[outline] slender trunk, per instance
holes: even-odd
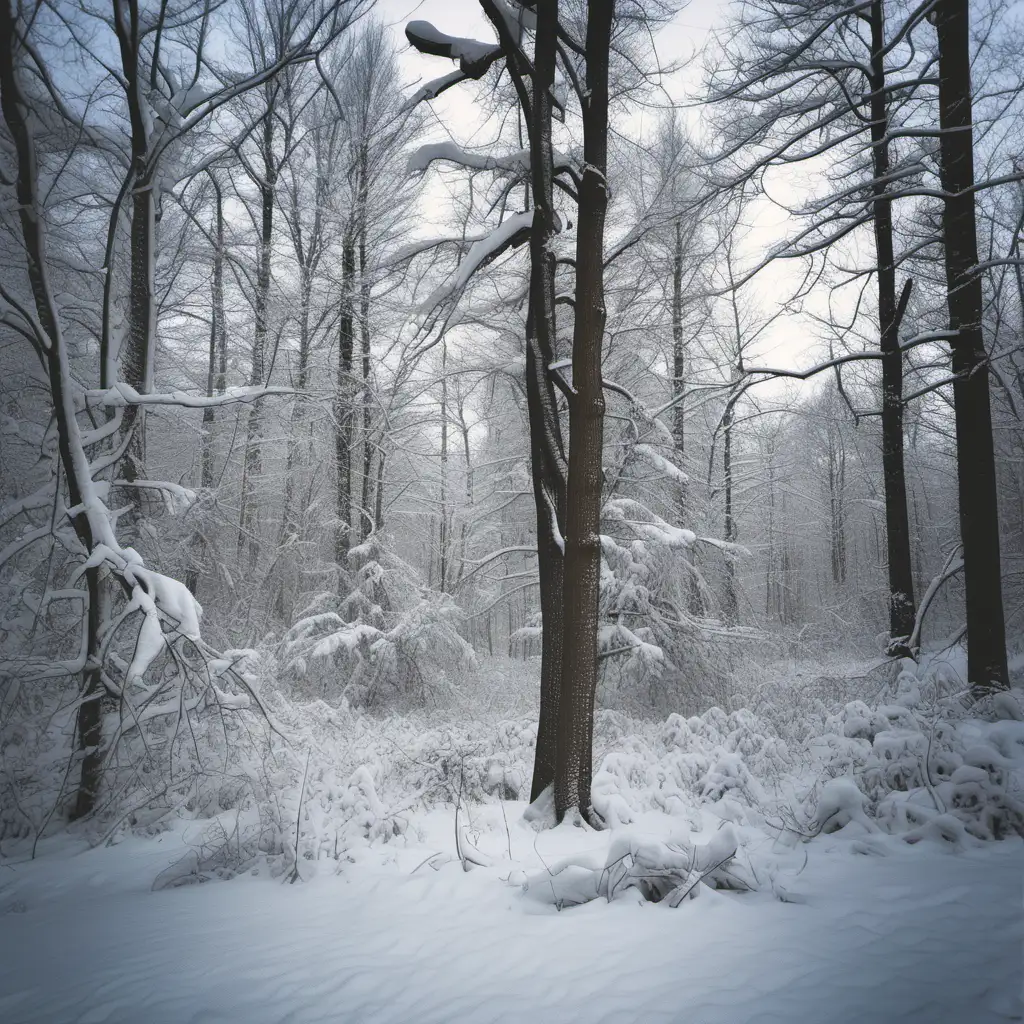
[[[554,794],[556,819],[562,820],[568,810],[576,806],[582,814],[594,820],[591,804],[593,716],[598,664],[597,644],[601,541],[600,534],[604,406],[602,375],[602,353],[605,322],[604,271],[604,230],[608,199],[607,160],[609,51],[615,6],[614,0],[588,0],[586,43],[586,99],[583,107],[584,161],[580,186],[576,259],[576,312],[573,337],[573,397],[570,403],[570,448],[566,517],[563,616],[562,681]]]
[[[261,233],[254,307],[255,319],[251,365],[250,386],[265,385],[267,376],[265,364],[267,341],[273,226],[277,169],[274,153],[274,101],[271,97],[263,123],[262,134],[263,178],[259,185],[261,204]],[[262,472],[263,402],[259,398],[253,402],[248,419],[242,485],[238,545],[239,556],[246,551],[250,570],[255,568],[259,555],[259,511],[258,498],[259,478]]]
[[[466,420],[464,405],[460,405],[460,428],[463,444],[463,451],[465,463],[465,485],[466,515],[460,527],[459,552],[459,568],[455,586],[461,583],[465,570],[469,531],[469,516],[471,515],[474,501],[474,480],[471,453],[469,425]]]
[[[359,238],[360,322],[361,367],[362,375],[362,433],[363,447],[361,504],[360,509],[361,539],[365,539],[372,530],[374,521],[371,511],[371,480],[372,458],[371,431],[372,423],[371,366],[371,342],[370,321],[371,285],[368,269],[367,240],[367,214],[368,192],[367,148],[364,144],[360,152],[360,208],[361,220]]]
[[[360,308],[362,389],[362,429],[363,451],[361,507],[361,536],[364,540],[372,530],[373,524],[371,505],[372,458],[373,454],[372,435],[373,418],[372,413],[371,375],[369,314],[370,304],[369,284],[365,276],[365,243],[361,242],[360,249],[361,279],[362,277]]]
[[[132,207],[128,330],[127,345],[122,362],[123,379],[143,395],[151,389],[152,361],[152,346],[155,333],[155,316],[153,267],[155,262],[155,214],[152,183],[148,179],[145,152],[133,159],[134,189]],[[125,409],[122,421],[122,435],[129,437],[120,475],[130,483],[145,478],[146,441],[146,411],[144,406],[130,405]],[[142,488],[128,488],[134,534],[143,511]]]
[[[103,759],[102,740],[102,704],[104,689],[102,681],[101,632],[106,600],[100,568],[94,567],[86,571],[88,600],[87,629],[87,667],[83,674],[82,701],[79,707],[76,729],[79,749],[83,754],[80,782],[76,795],[75,804],[70,816],[72,820],[88,816],[95,808],[100,788]]]
[[[555,359],[555,257],[552,246],[556,227],[553,198],[552,95],[555,74],[558,1],[538,5],[533,82],[533,114],[530,125],[531,177],[534,208],[530,241],[531,269],[526,339],[526,386],[530,436],[532,478],[535,506],[542,633],[540,704],[531,795],[533,801],[554,781],[558,738],[563,632],[563,541],[565,510],[565,457],[556,398],[548,367]]]
[[[386,456],[384,451],[381,447],[378,456],[375,491],[374,531],[378,533],[383,529],[384,522],[383,513],[383,488]]]
[[[335,408],[336,432],[336,519],[335,559],[339,566],[345,564],[351,541],[352,457],[353,427],[352,396],[352,371],[354,340],[354,323],[353,290],[355,270],[355,246],[351,233],[347,233],[343,243],[342,264],[342,302],[339,332],[339,352],[337,372]]]
[[[765,613],[767,618],[773,615],[778,616],[778,599],[777,592],[778,588],[775,567],[775,489],[773,452],[769,451],[766,462],[767,474],[768,498],[766,572]]]
[[[439,551],[439,590],[443,593],[447,592],[448,576],[449,519],[448,506],[448,406],[446,367],[447,367],[447,350],[446,341],[442,338],[441,416],[440,492]]]
[[[671,314],[673,339],[673,374],[672,395],[674,400],[672,430],[674,445],[681,469],[684,465],[685,451],[685,376],[686,368],[682,318],[683,313],[682,278],[684,254],[682,224],[678,217],[674,225],[672,300]],[[688,600],[690,612],[698,615],[704,612],[696,568],[693,564],[697,553],[691,548],[687,555],[690,564],[689,573]],[[677,505],[678,525],[682,528],[692,528],[692,513],[690,506],[688,484],[684,479],[678,483]]]
[[[299,266],[299,341],[295,382],[297,392],[292,407],[287,448],[284,503],[279,544],[293,543],[300,534],[297,512],[294,506],[295,476],[300,454],[300,439],[303,433],[306,414],[305,393],[308,385],[310,342],[310,309],[312,285],[312,270],[305,262]]]
[[[735,542],[737,535],[733,506],[733,469],[732,446],[735,400],[730,398],[722,419],[723,435],[723,479],[724,501],[724,540],[730,544]],[[738,602],[735,561],[730,552],[725,553],[725,583],[723,605],[723,611],[727,622],[734,623],[738,618]]]
[[[129,172],[131,201],[128,314],[127,344],[121,354],[123,379],[141,393],[151,390],[153,347],[155,341],[155,315],[154,286],[156,214],[154,188],[155,168],[151,163],[149,122],[146,97],[147,89],[139,51],[141,29],[137,4],[121,0],[114,0],[114,26],[118,40],[131,135],[131,163]],[[145,477],[145,442],[146,412],[144,406],[129,405],[124,411],[120,430],[127,443],[120,471],[122,478],[131,483]],[[129,486],[127,496],[131,510],[129,533],[134,534],[143,511],[142,489]]]
[[[1009,686],[1001,582],[996,480],[990,402],[988,361],[982,334],[983,294],[978,264],[974,184],[969,5],[967,0],[940,0],[935,10],[939,49],[940,159],[942,189],[946,196],[943,211],[948,316],[955,336],[951,343],[957,448],[960,523],[964,565],[968,651],[968,680],[976,694]]]
[[[212,175],[215,193],[215,246],[211,292],[211,326],[209,340],[206,393],[208,398],[224,388],[223,376],[226,372],[226,330],[224,318],[223,277],[224,227],[221,189]],[[214,440],[215,408],[207,405],[203,412],[202,422],[200,487],[205,492],[214,486]],[[197,592],[200,576],[198,561],[206,552],[206,539],[201,529],[197,529],[193,535],[191,558],[193,563],[186,573],[185,585],[194,596]]]
[[[871,126],[873,169],[873,220],[876,250],[882,384],[882,453],[887,543],[889,632],[889,653],[894,656],[909,654],[904,642],[914,628],[915,606],[904,456],[903,356],[900,348],[899,329],[909,296],[910,281],[905,285],[903,297],[897,303],[892,211],[886,178],[890,171],[888,135],[889,121],[884,54],[885,41],[883,0],[873,0],[870,12],[871,44]]]

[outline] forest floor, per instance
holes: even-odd
[[[912,750],[920,734],[897,724],[920,697],[913,677],[880,703],[874,740],[863,739],[866,709],[860,703],[818,723],[790,760],[829,748],[795,775],[765,768],[780,753],[748,711],[643,725],[617,718],[603,720],[605,752],[594,784],[615,827],[599,832],[569,823],[539,832],[524,819],[524,802],[479,795],[493,773],[492,757],[463,758],[457,800],[401,800],[424,786],[403,773],[453,761],[448,747],[408,718],[377,726],[378,751],[370,757],[370,734],[347,739],[360,765],[345,788],[330,771],[312,770],[281,819],[293,823],[302,808],[301,856],[255,859],[228,881],[195,867],[195,851],[208,841],[207,822],[182,820],[149,837],[128,834],[111,846],[90,846],[81,835],[65,833],[42,839],[32,860],[30,840],[5,843],[0,860],[0,1020],[5,1024],[364,1024],[656,1024],[839,1024],[986,1024],[1024,1017],[1024,841],[1016,837],[982,843],[956,831],[958,819],[931,814],[923,830],[892,812],[885,828],[863,816],[854,798],[848,824],[829,834],[800,831],[809,818],[778,816],[796,805],[800,778],[815,795],[819,823],[830,794],[857,793],[849,779],[881,778],[871,759],[900,743]],[[728,834],[738,840],[737,870],[756,883],[752,891],[726,891],[701,883],[676,907],[642,901],[635,890],[569,907],[563,898],[626,837],[661,850],[703,844]],[[999,759],[987,742],[1011,754],[1024,747],[1024,721],[983,726],[969,721],[946,744],[962,763]],[[520,729],[504,726],[503,770],[521,774],[530,760]],[[969,769],[964,783],[935,782],[948,807],[979,770]],[[895,793],[898,808],[929,806],[929,792]],[[838,751],[862,767],[827,782]],[[360,841],[336,837],[343,806]],[[478,796],[462,798],[466,778]]]
[[[0,1021],[95,1024],[228,1024],[342,1022],[458,1022],[743,1024],[749,1022],[977,1024],[1021,1018],[1024,844],[1016,838],[954,853],[931,841],[909,846],[895,836],[873,837],[870,852],[849,836],[820,837],[801,850],[782,900],[774,893],[726,893],[699,886],[700,896],[677,907],[600,900],[560,911],[523,889],[523,878],[569,854],[604,850],[611,835],[568,826],[539,834],[521,821],[524,804],[482,807],[474,820],[474,839],[493,864],[466,871],[453,855],[453,810],[428,811],[415,824],[420,839],[402,848],[383,846],[295,885],[250,874],[226,881],[151,892],[153,878],[180,854],[188,829],[87,851],[71,840],[49,841],[34,863],[5,862],[0,895]],[[653,812],[628,827],[664,837],[675,823]]]

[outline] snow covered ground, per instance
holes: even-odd
[[[193,820],[140,818],[113,830],[114,845],[89,845],[84,831],[45,836],[31,860],[32,836],[5,841],[0,859],[0,1023],[5,1024],[258,1024],[262,1022],[412,1024],[679,1022],[685,1024],[918,1022],[922,1024],[981,1024],[1024,1018],[1024,842],[1021,838],[1024,729],[1019,699],[985,719],[956,703],[956,664],[913,667],[870,688],[862,668],[837,676],[791,664],[752,679],[743,702],[754,708],[646,723],[606,711],[597,716],[594,803],[612,827],[600,833],[568,823],[539,831],[523,819],[534,727],[509,678],[505,705],[382,719],[321,703],[276,705],[302,747],[255,768],[270,790],[220,785],[196,800]],[[632,851],[633,881],[643,889],[648,865],[684,861],[683,883],[660,903],[644,902],[637,887],[619,885],[608,902],[611,871],[623,850]],[[720,872],[719,852],[736,852]]]
[[[454,854],[453,810],[437,809],[414,820],[415,843],[368,848],[296,885],[260,875],[152,892],[153,877],[180,856],[188,828],[84,852],[70,840],[51,841],[33,863],[5,862],[0,880],[0,1019],[9,1024],[36,1022],[184,1024],[356,1022],[528,1022],[740,1024],[744,1022],[920,1022],[924,1024],[977,1024],[1021,1018],[1023,844],[1017,838],[951,853],[936,840],[909,845],[894,836],[824,836],[777,855],[778,892],[727,893],[699,886],[700,896],[677,907],[601,900],[560,912],[521,883],[569,854],[605,851],[611,835],[568,826],[538,834],[521,820],[524,804],[508,803],[477,808],[469,835],[490,865],[465,872]],[[629,828],[662,837],[679,826],[671,817],[651,812]]]

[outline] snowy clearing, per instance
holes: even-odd
[[[235,1022],[578,1022],[809,1022],[912,1021],[924,1024],[977,1024],[1020,1018],[1023,842],[1014,839],[952,854],[933,841],[909,846],[896,837],[872,837],[870,846],[838,833],[784,854],[786,903],[769,893],[726,894],[700,886],[700,897],[677,908],[602,900],[560,913],[522,889],[522,878],[571,854],[602,852],[616,832],[595,833],[568,826],[538,834],[521,821],[523,803],[479,807],[472,817],[478,849],[495,863],[466,873],[453,855],[453,811],[438,810],[416,817],[407,847],[378,846],[295,886],[252,876],[151,893],[152,878],[181,854],[182,831],[83,852],[68,839],[51,842],[34,863],[6,863],[0,876],[0,1017],[9,1024],[40,1022],[203,1024]],[[669,816],[648,813],[634,828],[659,837],[680,826]]]

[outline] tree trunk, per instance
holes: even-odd
[[[441,426],[439,546],[439,589],[441,593],[447,593],[448,579],[450,531],[448,505],[448,402],[446,369],[447,365],[447,342],[442,338],[441,346],[442,356],[440,426]]]
[[[533,107],[530,134],[533,217],[530,240],[531,268],[528,316],[526,328],[526,384],[531,454],[531,469],[535,506],[542,629],[540,703],[531,800],[535,800],[555,779],[563,626],[563,540],[565,512],[565,458],[557,402],[548,367],[555,359],[555,257],[552,246],[556,226],[553,200],[552,93],[555,75],[558,2],[538,6],[533,83]]]
[[[372,416],[371,373],[371,344],[370,319],[371,288],[367,265],[367,215],[368,189],[367,153],[365,143],[360,153],[360,195],[361,223],[359,239],[360,321],[361,366],[362,374],[362,435],[363,447],[361,503],[360,507],[361,539],[366,539],[373,527],[374,520],[371,510],[371,476],[373,451],[371,441]]]
[[[118,39],[131,134],[131,154],[130,177],[131,209],[127,337],[122,356],[122,378],[141,394],[151,390],[153,347],[155,340],[155,312],[154,285],[156,210],[153,178],[156,168],[150,164],[150,131],[146,94],[148,90],[140,57],[140,27],[138,6],[123,0],[114,0],[114,27]],[[144,406],[130,405],[125,408],[121,426],[122,437],[128,439],[119,475],[130,484],[145,477],[145,443],[146,411]],[[143,512],[143,490],[131,486],[127,492],[131,509],[129,534],[133,536]]]
[[[67,490],[68,517],[87,555],[92,556],[96,541],[83,503],[84,489],[89,486],[87,457],[82,449],[73,400],[66,387],[72,378],[68,356],[48,275],[43,221],[39,201],[36,153],[28,113],[31,109],[23,93],[17,70],[20,56],[15,17],[8,0],[0,0],[0,42],[5,50],[0,57],[0,104],[15,156],[17,209],[26,258],[26,272],[39,325],[48,340],[45,358],[57,438],[57,448]],[[87,660],[83,673],[81,696],[94,698],[80,703],[76,722],[80,749],[85,749],[75,813],[87,814],[93,809],[99,785],[101,725],[98,691],[102,685],[100,656],[102,652],[103,598],[99,567],[86,569],[89,606],[86,620]]]
[[[223,279],[224,229],[222,195],[218,182],[211,176],[215,192],[215,247],[211,291],[211,325],[209,343],[206,392],[207,398],[223,391],[226,372],[226,330],[224,314]],[[210,491],[214,482],[214,440],[215,410],[213,406],[206,406],[203,411],[202,424],[200,486],[203,491]],[[193,534],[192,564],[186,575],[185,583],[191,594],[196,595],[200,577],[199,560],[206,552],[206,540],[201,528]]]
[[[964,565],[968,651],[968,680],[977,695],[1009,686],[1001,582],[996,479],[990,403],[988,362],[982,334],[983,289],[978,269],[974,184],[969,11],[968,0],[940,0],[936,8],[939,57],[940,149],[941,186],[945,195],[943,211],[948,316],[955,336],[951,342],[959,488],[959,512]]]
[[[723,436],[723,481],[724,503],[724,540],[730,544],[736,542],[737,532],[733,506],[733,465],[732,450],[735,398],[730,398],[722,418]],[[731,553],[725,551],[725,582],[723,602],[723,610],[726,621],[734,624],[738,618],[738,602],[735,559]]]
[[[683,309],[682,280],[684,252],[681,218],[677,218],[674,225],[672,300],[671,314],[673,339],[673,374],[672,395],[674,402],[673,410],[672,433],[680,468],[684,468],[685,444],[685,392],[686,355],[683,334]],[[687,553],[687,558],[690,563],[688,593],[689,609],[692,614],[703,614],[703,606],[695,562],[696,552],[692,547]],[[690,507],[688,483],[682,479],[678,484],[677,505],[678,524],[680,528],[692,528],[692,512]]]
[[[892,657],[910,654],[903,642],[914,629],[915,605],[904,457],[903,355],[900,348],[899,329],[909,296],[910,280],[906,283],[903,295],[897,304],[893,237],[892,204],[886,179],[890,171],[888,135],[889,122],[884,55],[885,40],[883,0],[873,0],[870,12],[871,44],[871,126],[873,169],[873,221],[876,250],[882,384],[882,453],[887,543],[889,627],[890,636],[888,652]]]
[[[104,613],[106,600],[100,568],[94,567],[85,571],[89,606],[86,625],[87,631],[87,655],[86,668],[83,674],[82,701],[79,707],[76,726],[79,750],[83,753],[80,782],[76,795],[75,804],[70,816],[72,821],[88,816],[95,808],[100,788],[103,759],[102,740],[102,702],[105,691],[102,681],[101,626],[105,617]]]
[[[565,540],[562,670],[554,793],[556,818],[560,821],[573,806],[590,820],[595,818],[591,805],[593,715],[597,673],[597,644],[601,541],[600,536],[604,405],[602,377],[602,352],[605,321],[604,274],[604,227],[608,201],[607,158],[609,52],[615,5],[614,0],[588,0],[586,43],[586,99],[583,107],[584,161],[580,186],[576,259],[576,303],[573,342],[573,395],[570,405],[570,443]]]
[[[267,382],[265,363],[268,321],[274,210],[277,168],[273,150],[274,134],[274,99],[269,98],[267,112],[263,120],[262,148],[264,177],[259,186],[261,201],[261,232],[257,271],[257,282],[254,306],[255,320],[251,363],[250,386],[262,386]],[[253,402],[248,419],[241,496],[238,548],[239,555],[247,551],[249,569],[255,569],[259,555],[259,524],[258,487],[262,468],[263,402],[258,399]]]
[[[382,530],[384,525],[383,508],[383,488],[386,456],[382,447],[378,455],[375,492],[374,531],[378,533]]]
[[[351,234],[347,233],[343,242],[342,265],[342,301],[339,332],[339,351],[335,401],[336,441],[336,518],[335,561],[342,567],[346,562],[350,544],[352,484],[352,452],[353,430],[352,395],[352,370],[354,343],[354,321],[353,292],[355,269],[355,245]]]

